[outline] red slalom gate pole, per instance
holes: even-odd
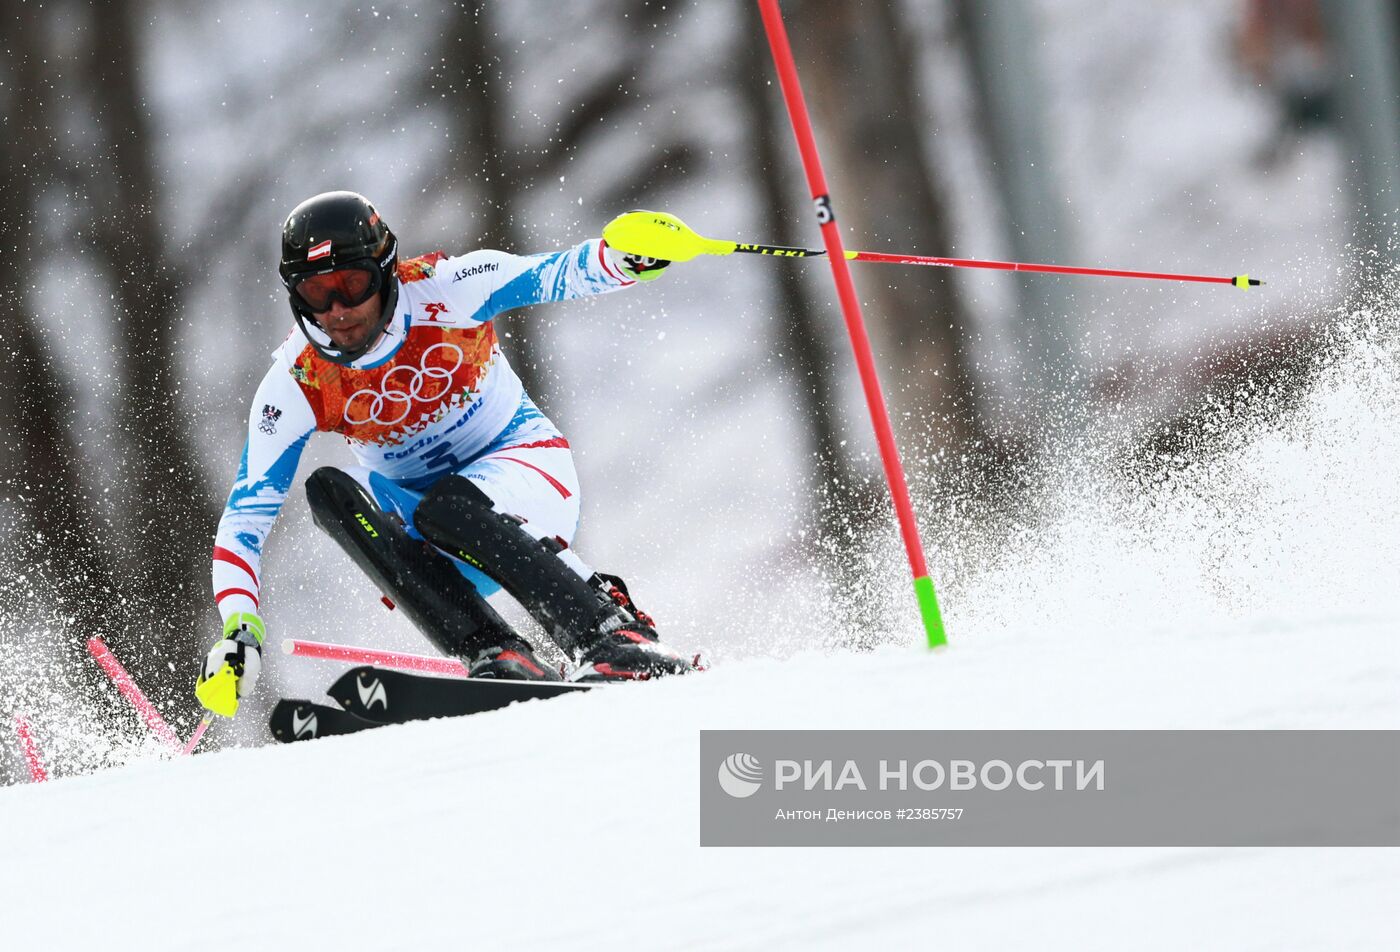
[[[886,475],[914,579],[915,592],[930,648],[947,644],[933,582],[929,576],[904,473],[877,374],[873,354],[841,240],[795,64],[777,0],[757,0],[778,74],[781,88],[792,123],[831,266]]]

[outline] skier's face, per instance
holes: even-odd
[[[347,307],[338,301],[332,301],[329,310],[315,313],[316,320],[339,349],[354,350],[363,346],[378,320],[382,308],[379,295],[374,295],[355,307]]]

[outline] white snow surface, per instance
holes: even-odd
[[[1299,407],[1237,428],[1221,452],[1190,462],[1154,489],[1131,491],[1067,464],[1060,485],[1047,487],[1042,518],[964,571],[947,602],[952,648],[923,651],[895,545],[862,567],[867,598],[897,602],[883,645],[867,652],[788,650],[784,658],[732,651],[703,675],[295,745],[234,749],[175,762],[147,759],[95,774],[0,790],[0,892],[6,948],[585,948],[1013,948],[1394,948],[1400,852],[1394,849],[700,849],[698,743],[701,729],[1396,728],[1400,719],[1400,579],[1396,345],[1384,322],[1359,314],[1337,334],[1338,350]],[[817,641],[829,620],[820,604],[788,616],[793,640]],[[307,661],[302,678],[330,680],[336,666]]]
[[[471,718],[409,725],[291,746],[240,750],[173,763],[145,763],[92,776],[6,790],[0,885],[11,948],[505,948],[876,948],[880,947],[1009,948],[1028,941],[1049,948],[1378,948],[1393,940],[1400,854],[1390,849],[701,849],[698,844],[698,731],[705,728],[1358,727],[1394,722],[1396,665],[1393,619],[1312,619],[1192,642],[1127,630],[1071,640],[1023,638],[997,646],[961,647],[936,655],[908,649],[731,664],[694,678],[522,706]]]

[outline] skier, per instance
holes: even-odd
[[[579,518],[579,487],[568,441],[532,401],[499,346],[491,318],[512,308],[615,291],[659,276],[670,261],[623,254],[597,238],[556,253],[523,256],[487,249],[452,258],[439,252],[399,262],[396,237],[365,197],[340,190],[314,196],[296,207],[283,225],[280,273],[297,326],[278,349],[253,399],[244,454],[215,539],[212,576],[224,632],[205,658],[195,691],[211,712],[231,716],[256,683],[266,628],[259,612],[259,563],[262,546],[291,486],[302,450],[315,430],[342,433],[359,465],[316,469],[305,483],[313,518],[440,649],[465,661],[473,678],[561,679],[485,600],[504,586],[578,665],[572,677],[584,681],[644,678],[690,671],[692,665],[658,642],[651,618],[633,606],[622,579],[593,572],[569,549]]]

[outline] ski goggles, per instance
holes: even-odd
[[[311,274],[296,278],[292,283],[290,290],[310,310],[317,313],[329,311],[335,301],[348,308],[358,306],[371,298],[380,290],[381,278],[379,269],[370,261],[360,265],[352,265],[325,272]]]

